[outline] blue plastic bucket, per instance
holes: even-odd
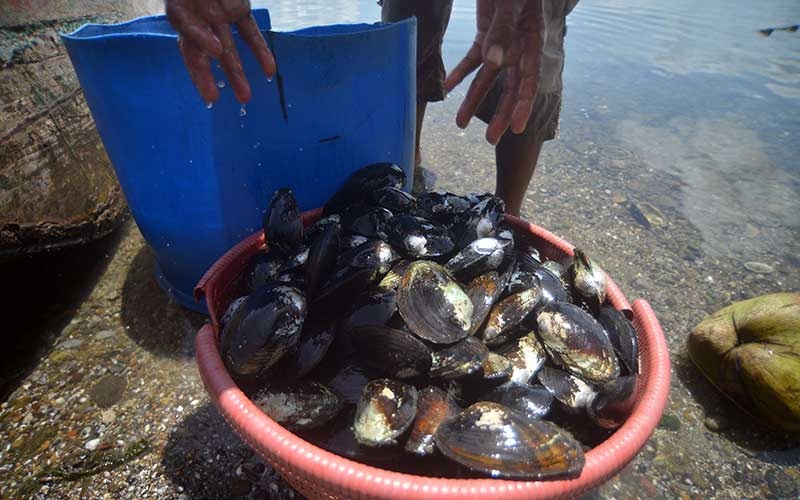
[[[222,88],[220,100],[208,110],[192,84],[179,53],[175,33],[162,14],[113,25],[88,25],[62,36],[100,134],[137,225],[156,255],[158,282],[181,305],[205,312],[205,306],[194,302],[191,291],[201,276],[228,248],[260,228],[262,215],[275,188],[292,187],[303,210],[322,205],[350,173],[371,162],[392,161],[403,167],[411,180],[414,154],[416,20],[397,23],[321,26],[288,33],[271,32],[268,10],[258,9],[253,12],[276,58],[283,92],[279,92],[278,78],[268,82],[248,47],[237,37],[237,48],[252,89],[252,99],[243,110],[230,88]],[[214,64],[217,80],[227,83],[221,70]]]

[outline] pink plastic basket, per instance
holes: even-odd
[[[631,316],[639,341],[641,382],[638,400],[631,416],[613,435],[587,453],[585,466],[580,476],[569,480],[547,481],[517,481],[490,479],[444,479],[402,474],[365,465],[328,452],[298,437],[269,418],[240,391],[224,367],[218,349],[218,320],[230,301],[242,293],[245,268],[252,254],[265,245],[263,234],[256,234],[244,240],[219,259],[196,286],[195,295],[198,300],[205,297],[212,322],[199,330],[196,340],[197,363],[206,388],[220,412],[241,438],[278,471],[292,486],[309,498],[337,499],[370,498],[485,498],[558,498],[578,495],[603,483],[625,466],[647,442],[661,417],[667,400],[670,378],[669,356],[662,330],[648,302],[637,300],[631,306],[617,286],[609,279],[609,298],[612,305]],[[572,254],[573,246],[545,230],[518,218],[507,216],[507,221],[518,231],[529,234],[544,256],[559,259]],[[320,209],[303,214],[304,223],[310,224],[320,216]]]

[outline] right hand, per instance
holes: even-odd
[[[214,102],[219,98],[219,91],[211,69],[211,58],[218,58],[236,96],[241,103],[246,103],[251,98],[251,91],[235,46],[230,26],[235,23],[241,36],[251,48],[266,75],[271,78],[276,72],[275,61],[252,15],[249,0],[166,0],[166,14],[171,24],[179,35],[179,47],[191,79],[204,100],[209,103]]]

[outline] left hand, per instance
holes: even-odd
[[[505,82],[501,98],[486,133],[487,142],[496,145],[509,127],[515,133],[523,132],[531,115],[533,102],[537,92],[541,65],[541,57],[544,40],[544,29],[542,0],[477,0],[477,33],[472,46],[459,64],[450,72],[445,81],[445,87],[449,92],[475,70],[479,69],[457,114],[456,123],[461,128],[465,128],[490,90],[501,70],[505,70]]]
[[[195,85],[205,102],[214,102],[219,98],[219,92],[211,70],[210,57],[218,58],[228,78],[237,99],[243,103],[248,102],[252,94],[238,54],[231,30],[231,23],[236,25],[240,35],[251,48],[266,75],[271,78],[276,72],[275,61],[252,15],[249,0],[166,0],[166,11],[168,19],[179,35],[179,46],[186,66]]]

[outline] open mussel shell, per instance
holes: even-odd
[[[488,355],[489,351],[483,343],[474,337],[466,337],[466,338],[452,345],[433,352],[432,359],[432,364],[428,375],[433,378],[453,379],[465,376],[475,372],[481,368],[484,360]]]
[[[386,226],[388,221],[393,217],[393,213],[387,209],[382,207],[373,207],[369,208],[359,207],[352,207],[341,214],[342,216],[342,226],[348,231],[353,234],[358,234],[370,238],[387,239]]]
[[[303,239],[303,226],[296,200],[293,193],[290,189],[283,188],[275,191],[263,220],[263,226],[266,240],[269,247],[284,255],[291,255],[299,246]]]
[[[491,476],[526,479],[539,479],[578,476],[584,465],[584,456],[581,445],[568,433],[549,422],[529,419],[506,407],[492,402],[479,402],[469,407],[453,419],[440,423],[435,436],[436,447],[447,457],[473,470],[482,472]]]
[[[505,256],[505,248],[509,245],[505,242],[493,237],[488,237],[475,240],[453,257],[445,264],[445,268],[449,271],[458,279],[463,282],[467,282],[479,275],[497,269],[501,264]]]
[[[557,364],[586,380],[597,383],[608,383],[619,376],[619,365],[611,342],[602,326],[588,313],[576,305],[565,303],[553,303],[542,308],[537,312],[538,333],[548,353]]]
[[[470,329],[470,335],[475,334],[483,325],[493,306],[502,293],[501,279],[497,272],[491,271],[477,277],[468,283],[466,291],[473,305],[473,314],[472,323]]]
[[[390,186],[376,191],[370,195],[373,205],[387,209],[395,214],[403,214],[409,212],[415,208],[416,204],[416,200],[414,196],[396,187]]]
[[[336,324],[327,318],[314,319],[309,317],[304,323],[300,338],[296,345],[282,357],[280,361],[274,366],[270,373],[271,377],[287,381],[295,380],[303,377],[314,369],[325,356],[337,333]]]
[[[451,234],[447,227],[442,225],[419,217],[404,215],[392,217],[387,225],[389,242],[407,257],[412,259],[431,258],[449,254],[454,248]]]
[[[405,273],[412,261],[408,260],[400,260],[392,266],[388,273],[385,274],[377,286],[378,289],[384,291],[396,291],[400,284]]]
[[[412,378],[426,375],[430,370],[432,362],[431,351],[425,344],[408,332],[384,326],[360,326],[352,329],[350,336],[355,347],[362,355],[362,362],[382,372],[396,378]]]
[[[337,415],[343,406],[342,398],[334,391],[320,383],[307,381],[295,381],[290,384],[271,386],[262,389],[252,398],[253,402],[272,419],[291,430],[316,428],[324,424]]]
[[[636,400],[639,379],[638,375],[620,376],[612,382],[601,387],[596,395],[587,406],[587,412],[594,422],[606,429],[614,429],[620,427],[632,413]]]
[[[542,367],[547,359],[544,347],[535,335],[532,332],[498,348],[498,352],[510,362],[512,366],[511,381],[519,383],[528,383],[531,379]]]
[[[536,376],[538,380],[563,406],[566,411],[570,413],[577,413],[583,410],[592,400],[596,394],[596,389],[585,381],[563,370],[544,366],[539,371]]]
[[[461,410],[450,395],[439,387],[429,386],[418,391],[417,413],[408,438],[404,446],[405,450],[416,455],[425,456],[432,455],[435,451],[434,435],[441,423],[456,416]]]
[[[480,400],[495,402],[507,407],[518,412],[531,419],[540,419],[547,415],[552,406],[554,398],[551,392],[542,386],[525,384],[513,382],[508,382],[481,396]]]
[[[411,425],[416,415],[418,394],[416,388],[409,384],[388,379],[379,379],[370,382],[365,386],[358,403],[353,428],[356,440],[362,445],[371,446],[384,446],[396,444],[398,439]]]
[[[332,222],[324,227],[316,238],[311,244],[304,270],[305,276],[305,290],[307,297],[313,297],[321,286],[335,269],[340,249],[341,228],[340,224],[336,222]]]
[[[268,285],[255,290],[238,309],[223,329],[220,339],[220,350],[225,366],[233,376],[245,378],[256,377],[265,372],[296,344],[300,337],[306,314],[306,302],[303,295],[296,288],[280,285]]]
[[[347,208],[365,201],[369,194],[386,187],[402,188],[406,182],[406,176],[402,169],[394,163],[376,163],[364,167],[353,173],[349,177],[324,206],[324,215],[341,212]]]
[[[577,303],[584,303],[588,306],[590,310],[596,312],[605,301],[607,292],[607,278],[605,272],[595,263],[588,258],[582,250],[575,248],[575,255],[573,265],[569,269],[569,274],[571,279],[573,292]]]
[[[472,325],[473,307],[471,300],[458,283],[441,265],[428,261],[416,261],[411,264],[404,275],[397,292],[397,299],[399,312],[409,329],[422,339],[438,344],[452,344],[468,336]]]
[[[386,291],[367,291],[356,297],[352,311],[342,322],[342,330],[349,333],[353,328],[363,326],[386,326],[391,318],[397,313],[396,293],[392,290]]]
[[[485,328],[480,332],[480,336],[487,345],[499,345],[508,339],[508,333],[519,324],[534,310],[542,296],[541,288],[531,288],[505,298],[494,306],[489,314]]]
[[[639,369],[638,362],[638,340],[633,326],[623,313],[610,306],[602,306],[597,315],[597,320],[603,326],[621,363],[621,371],[623,375],[630,375],[637,374]]]

